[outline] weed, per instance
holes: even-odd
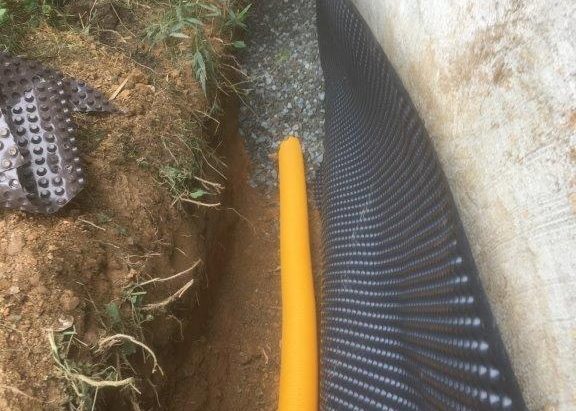
[[[18,49],[20,40],[28,31],[37,26],[40,22],[45,21],[56,23],[62,15],[58,11],[58,0],[0,0],[0,45],[4,51]]]
[[[245,22],[248,16],[248,13],[251,7],[251,3],[244,8],[238,11],[234,11],[233,9],[229,8],[227,10],[227,16],[225,26],[233,30],[237,29],[237,28],[245,30],[247,27]]]
[[[226,52],[228,48],[242,49],[247,45],[241,41],[233,41],[236,31],[246,29],[246,19],[250,9],[250,5],[238,10],[234,9],[229,0],[220,0],[213,2],[202,0],[181,0],[173,1],[160,20],[147,28],[145,37],[152,46],[163,42],[169,46],[176,45],[188,58],[198,81],[207,97],[216,96],[215,89],[226,93],[231,90],[237,92],[237,86],[227,77],[226,72],[231,68],[236,69],[235,64],[229,64],[230,59],[234,62],[233,57]],[[217,103],[213,107],[220,107]]]
[[[101,225],[107,224],[108,223],[112,220],[110,216],[103,212],[99,212],[96,217],[97,219],[97,223]]]
[[[82,411],[93,410],[97,399],[99,390],[106,388],[123,388],[128,387],[134,391],[139,392],[135,386],[135,380],[133,377],[121,378],[118,369],[112,366],[107,366],[103,364],[77,361],[69,359],[69,349],[73,344],[86,345],[76,337],[75,329],[57,333],[50,331],[48,336],[51,352],[56,365],[60,370],[62,374],[62,378],[66,381],[70,390],[69,395],[71,399],[70,404],[71,410]]]
[[[175,203],[190,200],[196,201],[206,196],[215,195],[220,192],[215,186],[211,186],[204,183],[196,177],[204,174],[204,164],[214,167],[210,165],[209,158],[216,158],[204,140],[195,137],[191,125],[184,125],[181,132],[161,137],[163,145],[171,161],[164,164],[159,165],[159,173],[161,180],[161,184],[167,188]]]
[[[5,24],[5,22],[9,19],[10,13],[9,15],[9,11],[4,3],[0,3],[0,25]]]
[[[200,259],[188,269],[166,278],[156,278],[131,284],[124,288],[122,296],[100,308],[89,298],[94,310],[94,314],[101,327],[100,339],[91,347],[79,339],[73,326],[64,330],[49,332],[48,339],[53,359],[69,389],[70,409],[77,411],[86,411],[96,409],[99,391],[105,389],[128,390],[124,393],[129,397],[132,403],[137,403],[138,387],[142,382],[142,378],[136,378],[137,373],[132,356],[141,351],[145,363],[151,364],[152,373],[158,372],[164,374],[153,349],[146,343],[143,328],[145,324],[154,318],[153,314],[158,311],[167,309],[169,305],[181,298],[194,284],[193,272],[202,265]],[[168,283],[186,276],[192,277],[181,287],[166,298],[158,302],[145,302],[148,287],[162,283]]]
[[[247,46],[243,41],[235,39],[236,32],[246,30],[246,21],[251,7],[235,8],[236,2],[229,0],[172,0],[158,19],[145,30],[145,38],[152,48],[162,46],[170,50],[176,59],[190,65],[195,77],[208,101],[209,107],[203,115],[212,119],[220,109],[220,98],[222,94],[231,94],[242,95],[240,84],[232,80],[240,71],[236,62],[230,51],[236,49],[242,49]],[[183,132],[176,135],[177,141],[171,136],[162,140],[173,161],[159,165],[159,173],[163,184],[167,187],[175,202],[184,202],[202,205],[216,206],[216,203],[198,201],[215,193],[212,186],[199,186],[196,176],[203,174],[202,166],[206,163],[218,172],[217,168],[212,166],[207,159],[207,147],[196,139],[184,127]],[[182,147],[188,155],[182,155]]]
[[[166,11],[161,20],[150,25],[146,30],[145,36],[148,41],[155,44],[165,41],[170,38],[191,38],[186,32],[189,29],[196,29],[204,25],[202,21],[195,17],[195,11],[197,5],[189,2],[180,2],[173,5]]]

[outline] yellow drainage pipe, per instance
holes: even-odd
[[[316,313],[309,238],[308,209],[304,163],[300,142],[296,137],[290,137],[282,142],[279,151],[280,217],[281,275],[282,301],[282,330],[279,411],[318,411],[318,359]]]

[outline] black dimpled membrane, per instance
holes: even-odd
[[[0,207],[47,214],[55,212],[69,202],[85,185],[84,171],[76,144],[75,127],[71,117],[73,111],[90,112],[113,112],[114,108],[101,94],[80,81],[67,78],[59,72],[44,67],[36,62],[0,53]]]
[[[321,405],[322,410],[524,410],[525,406],[480,281],[475,264],[448,185],[423,123],[396,73],[366,24],[349,0],[317,0],[320,50],[326,85],[325,154],[319,177],[319,201],[323,223],[325,262],[321,293]]]

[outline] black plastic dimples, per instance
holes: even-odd
[[[0,53],[0,206],[38,213],[50,214],[60,209],[85,187],[85,176],[75,138],[76,127],[71,117],[74,111],[91,112],[114,112],[114,107],[102,95],[81,81],[69,79],[57,71],[42,66],[36,62]]]
[[[320,51],[326,86],[325,154],[318,178],[318,201],[323,222],[324,264],[321,297],[321,410],[525,410],[525,405],[489,307],[448,185],[422,122],[399,78],[363,19],[349,0],[317,0]]]

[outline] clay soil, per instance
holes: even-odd
[[[110,347],[100,347],[101,340],[119,334],[131,335],[155,351],[165,374],[172,372],[171,364],[162,364],[165,352],[182,338],[189,318],[197,305],[196,292],[201,288],[206,269],[206,217],[202,208],[177,203],[160,174],[162,166],[197,162],[197,175],[207,177],[203,170],[223,168],[212,152],[209,130],[216,128],[202,113],[206,111],[206,100],[188,65],[179,65],[163,50],[148,53],[146,59],[133,57],[143,54],[141,38],[127,34],[121,42],[107,44],[78,30],[64,30],[42,25],[27,33],[25,54],[72,77],[84,80],[109,97],[124,84],[114,103],[122,113],[107,115],[77,115],[79,148],[87,169],[88,186],[73,202],[54,216],[41,216],[8,210],[0,211],[0,411],[112,409],[114,403],[121,409],[136,409],[157,403],[156,397],[167,380],[148,353],[126,340],[113,340]],[[133,378],[123,389],[105,388],[98,391],[78,379],[77,374],[99,381]],[[197,282],[180,297],[159,308],[145,309],[147,305],[162,302],[194,277]],[[195,269],[172,281],[139,289],[138,284],[154,278],[167,278],[198,263]],[[57,361],[66,362],[70,369],[67,373]],[[52,335],[57,350],[49,342]]]
[[[37,216],[9,210],[0,211],[0,410],[272,410],[276,408],[279,373],[280,316],[281,312],[278,248],[278,203],[274,194],[249,187],[247,180],[252,167],[240,139],[236,137],[237,107],[232,101],[217,124],[201,114],[207,110],[206,100],[188,65],[174,63],[173,56],[160,50],[144,57],[140,39],[126,34],[122,41],[101,41],[78,31],[58,30],[45,25],[29,33],[27,54],[70,76],[84,80],[110,97],[124,82],[125,86],[113,102],[124,114],[76,116],[81,151],[88,173],[88,186],[71,204],[54,216]],[[202,201],[222,204],[215,209],[177,203],[159,173],[161,166],[179,164],[183,161],[196,161],[199,175],[226,188]],[[74,372],[100,380],[134,379],[122,389],[107,388],[80,393],[74,391]],[[130,334],[154,351],[162,371],[154,365],[153,357],[138,346],[117,341],[111,351],[102,352],[101,341],[116,334]],[[165,300],[193,278],[195,284],[175,300],[134,320],[134,311]],[[137,284],[156,278],[166,278],[196,265],[195,269],[173,281],[141,287]],[[318,264],[318,218],[312,212],[316,268]],[[57,359],[74,367],[72,375],[58,366]],[[57,343],[57,353],[50,344],[49,336]],[[117,21],[116,31],[125,33]]]
[[[279,245],[279,207],[277,195],[259,188],[252,188],[248,183],[253,167],[241,141],[235,134],[236,129],[231,127],[225,141],[224,157],[229,165],[227,172],[229,189],[226,200],[229,207],[233,207],[236,215],[232,225],[228,225],[220,235],[223,252],[215,255],[211,262],[213,287],[210,291],[211,301],[208,314],[201,332],[189,338],[189,342],[177,356],[181,365],[163,399],[161,409],[176,411],[202,411],[277,410],[280,357],[281,329],[281,311]],[[319,273],[321,266],[320,227],[318,215],[311,201],[311,234],[314,271]]]

